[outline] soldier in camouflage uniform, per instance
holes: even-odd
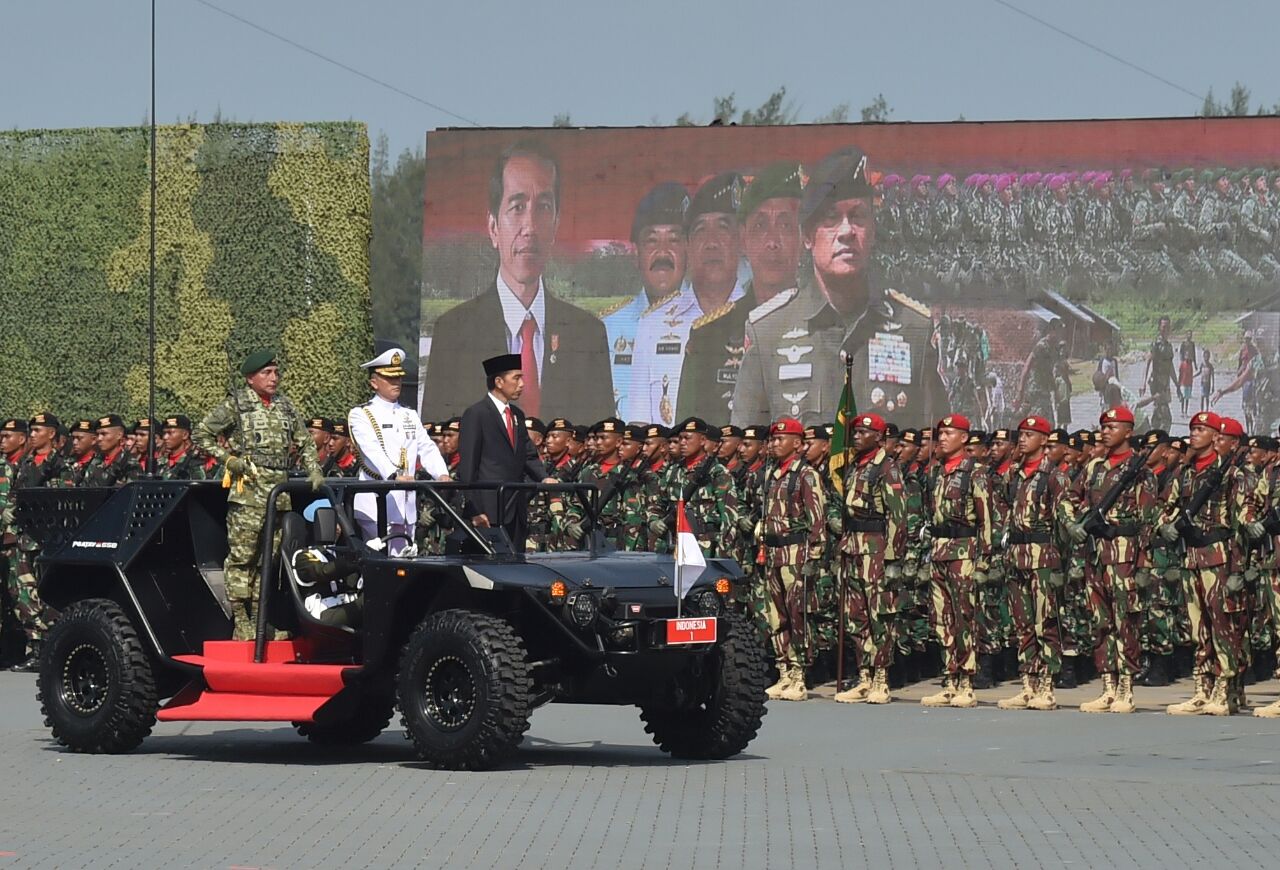
[[[89,463],[82,478],[82,485],[88,487],[108,487],[119,486],[142,477],[142,469],[133,453],[124,446],[125,425],[121,417],[113,414],[98,418],[96,440],[97,454]]]
[[[646,543],[643,549],[653,552],[666,553],[671,551],[669,535],[658,535],[653,533],[649,527],[648,516],[656,501],[660,498],[664,488],[665,479],[673,467],[668,457],[670,430],[658,423],[644,427],[644,445],[642,449],[641,482],[641,497],[642,506],[646,514],[644,534]]]
[[[1232,682],[1239,672],[1242,653],[1242,634],[1238,615],[1245,607],[1246,595],[1239,550],[1234,541],[1236,521],[1243,526],[1258,526],[1254,494],[1243,491],[1243,482],[1230,463],[1231,457],[1218,455],[1213,444],[1225,421],[1212,412],[1201,412],[1191,417],[1189,437],[1190,461],[1173,481],[1160,518],[1159,535],[1171,543],[1180,537],[1186,545],[1186,564],[1190,577],[1184,584],[1189,617],[1196,646],[1194,670],[1196,689],[1191,700],[1168,706],[1168,712],[1177,715],[1230,715],[1233,711]],[[1198,502],[1198,510],[1190,511],[1192,498]]]
[[[992,548],[991,529],[991,500],[985,475],[977,473],[973,459],[966,455],[965,446],[970,429],[969,421],[961,415],[944,416],[935,428],[939,464],[933,476],[930,513],[932,626],[944,652],[944,671],[942,691],[922,698],[924,706],[977,707],[971,679],[978,666],[973,641],[976,602],[975,585],[985,582]]]
[[[1101,503],[1115,487],[1121,487],[1118,498],[1092,525],[1084,519],[1067,527],[1073,543],[1090,546],[1086,566],[1086,581],[1093,618],[1095,664],[1104,681],[1103,691],[1096,699],[1081,705],[1081,711],[1093,713],[1131,713],[1136,709],[1133,698],[1133,682],[1140,670],[1141,590],[1152,581],[1148,556],[1151,524],[1156,514],[1156,483],[1142,456],[1136,456],[1130,442],[1134,426],[1132,412],[1126,407],[1114,407],[1101,414],[1102,441],[1108,452],[1104,457],[1095,458],[1086,466],[1078,492],[1080,516],[1106,507]]]
[[[597,520],[597,526],[608,540],[613,540],[620,550],[626,548],[628,510],[634,508],[634,501],[629,507],[628,500],[633,499],[638,483],[638,477],[634,469],[622,460],[620,452],[626,427],[619,418],[608,418],[593,425],[589,433],[595,444],[595,454],[584,466],[576,482],[595,484],[600,490],[600,514]],[[586,539],[587,524],[586,513],[581,501],[575,497],[566,497],[563,509],[555,513],[552,527],[554,536],[564,543],[564,549],[580,549]]]
[[[902,431],[897,460],[903,478],[906,536],[902,562],[903,580],[898,593],[899,609],[894,621],[894,633],[898,656],[910,669],[903,675],[906,682],[911,682],[913,674],[917,674],[931,636],[929,621],[929,571],[928,560],[929,546],[921,534],[927,524],[926,494],[928,490],[926,449],[922,447],[922,434],[916,428]]]
[[[825,675],[829,657],[834,656],[838,645],[838,593],[837,568],[844,510],[830,470],[830,445],[833,427],[829,425],[811,425],[805,427],[805,462],[817,472],[824,489],[824,503],[826,511],[826,527],[823,557],[816,566],[817,572],[809,585],[807,651],[811,665],[822,654],[822,663],[819,669]]]
[[[1038,326],[1039,336],[1023,367],[1015,404],[1021,416],[1037,415],[1053,420],[1057,403],[1056,371],[1059,358],[1059,340],[1063,321],[1057,317]],[[1066,421],[1059,421],[1065,425]]]
[[[1269,679],[1274,663],[1267,660],[1276,643],[1271,623],[1270,586],[1270,567],[1274,560],[1267,526],[1270,484],[1268,477],[1272,472],[1277,440],[1267,436],[1251,436],[1248,440],[1247,462],[1241,469],[1252,500],[1255,520],[1261,527],[1253,530],[1258,533],[1256,538],[1249,535],[1249,530],[1243,527],[1244,565],[1243,573],[1247,589],[1247,620],[1244,624],[1246,649],[1256,681]]]
[[[837,702],[883,704],[891,700],[888,671],[893,664],[895,644],[893,618],[897,608],[897,591],[904,577],[900,561],[906,546],[906,503],[900,468],[882,447],[886,421],[877,414],[859,414],[853,420],[852,438],[855,455],[853,465],[846,470],[843,533],[839,541],[841,585],[843,590],[842,613],[859,653],[859,683],[835,696]]]
[[[1259,591],[1266,611],[1267,628],[1274,643],[1280,634],[1280,462],[1275,462],[1275,449],[1280,448],[1280,443],[1271,438],[1272,459],[1259,479],[1258,487],[1253,494],[1257,514],[1256,521],[1261,522],[1270,543],[1270,554],[1260,565]],[[1263,718],[1280,718],[1280,699],[1271,704],[1254,709],[1254,715]]]
[[[179,414],[165,418],[162,422],[162,438],[166,451],[166,457],[159,463],[158,478],[166,480],[206,480],[203,464],[195,452],[191,439],[191,421],[187,416]]]
[[[345,420],[331,420],[333,430],[329,441],[330,464],[322,470],[326,477],[353,478],[358,474],[359,461],[351,447],[348,425]],[[457,441],[455,432],[454,441],[454,456],[457,456],[456,445]],[[215,475],[210,474],[208,479],[215,479]]]
[[[738,519],[737,497],[732,477],[708,450],[712,427],[699,418],[689,418],[678,427],[682,458],[662,480],[658,494],[649,505],[649,531],[660,539],[668,539],[673,530],[677,503],[683,499],[688,520],[699,546],[706,558],[732,557]]]
[[[195,444],[221,462],[226,470],[223,483],[228,489],[227,533],[229,550],[224,564],[225,582],[234,617],[234,640],[250,640],[255,637],[261,554],[260,549],[268,496],[273,487],[287,479],[291,448],[298,451],[313,488],[319,488],[324,479],[316,458],[314,444],[299,413],[287,397],[277,393],[280,373],[273,352],[263,350],[249,354],[239,370],[247,382],[221,402],[195,427]],[[277,508],[288,510],[288,496],[281,496]],[[219,444],[218,435],[226,435],[230,446]]]
[[[553,530],[567,503],[562,497],[539,493],[534,495],[529,501],[527,512],[527,550],[534,552],[550,551],[567,547],[568,542]],[[554,418],[548,425],[544,441],[545,463],[549,475],[561,483],[572,483],[577,481],[578,467],[568,449],[574,433],[574,425],[565,418]]]
[[[1065,579],[1061,557],[1055,542],[1055,527],[1076,520],[1069,479],[1049,458],[1045,449],[1051,426],[1046,418],[1032,415],[1022,421],[1017,432],[1022,464],[1011,472],[1012,493],[1007,508],[1003,542],[1007,550],[1006,561],[1009,598],[1017,642],[1022,691],[998,703],[1001,709],[1055,710],[1054,678],[1061,667],[1060,595]]]
[[[764,639],[768,640],[767,605],[768,597],[763,575],[756,558],[760,544],[755,532],[764,515],[764,502],[768,484],[768,476],[773,469],[769,448],[770,426],[765,424],[744,426],[741,469],[736,481],[739,497],[740,527],[751,526],[742,537],[740,564],[748,578],[742,601]]]
[[[1142,592],[1142,604],[1144,615],[1140,644],[1143,656],[1141,685],[1159,687],[1168,685],[1171,671],[1170,664],[1174,651],[1174,618],[1176,598],[1174,592],[1180,589],[1183,557],[1180,542],[1172,544],[1154,535],[1150,544],[1150,567],[1153,580]],[[1148,467],[1154,476],[1158,503],[1164,504],[1175,469],[1169,466],[1171,438],[1162,430],[1152,430],[1144,436],[1145,447],[1149,450]]]
[[[90,464],[97,454],[96,447],[96,425],[94,420],[79,420],[70,427],[70,449],[68,457],[68,469],[71,486],[83,486],[86,472]]]
[[[978,669],[974,676],[973,683],[975,689],[993,688],[998,683],[995,668],[997,659],[1012,633],[1012,624],[1005,582],[1006,571],[1003,551],[992,552],[986,582],[975,589],[976,601],[974,645],[978,655]],[[986,475],[992,510],[992,539],[998,541],[1003,536],[1005,520],[1009,505],[1009,495],[1005,481],[998,476],[989,460],[989,446],[987,433],[975,429],[969,436],[966,451],[976,464],[975,473]]]
[[[784,417],[771,426],[771,451],[777,466],[770,476],[763,517],[757,534],[763,545],[763,569],[769,595],[767,617],[780,680],[767,690],[768,697],[799,702],[807,698],[804,667],[806,638],[806,586],[815,565],[825,551],[825,499],[818,473],[805,462],[800,454],[804,430],[798,420]]]

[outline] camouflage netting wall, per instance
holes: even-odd
[[[226,392],[240,360],[254,347],[278,347],[284,368],[282,388],[305,413],[338,414],[365,398],[365,380],[356,366],[371,351],[368,254],[370,228],[369,145],[365,126],[353,123],[195,125],[163,127],[158,130],[157,307],[157,413],[201,415]],[[117,412],[135,420],[146,413],[149,227],[149,137],[146,128],[0,132],[0,415],[25,416],[47,408],[65,419]]]

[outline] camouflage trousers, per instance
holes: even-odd
[[[1175,611],[1173,591],[1180,582],[1180,568],[1155,569],[1152,583],[1140,593],[1143,616],[1140,639],[1141,652],[1155,656],[1167,656],[1173,654],[1175,634]],[[1172,583],[1166,577],[1173,575],[1179,579]]]
[[[756,629],[762,642],[767,644],[771,643],[772,633],[769,618],[771,603],[763,567],[755,564],[744,563],[745,579],[742,585],[737,588],[736,601],[743,610],[751,623]]]
[[[765,582],[768,595],[766,617],[774,653],[780,670],[784,667],[803,667],[806,663],[807,640],[806,629],[807,565],[784,565],[764,568]]]
[[[1063,654],[1067,656],[1092,655],[1094,647],[1094,631],[1084,562],[1082,558],[1069,567],[1065,585],[1059,592],[1061,602],[1060,627]]]
[[[889,668],[894,662],[894,618],[897,608],[897,595],[885,586],[883,554],[845,555],[840,556],[840,570],[844,586],[844,617],[847,623],[846,629],[858,651],[859,668]]]
[[[834,564],[834,559],[825,559],[811,572],[808,587],[809,598],[807,606],[808,664],[816,652],[835,649],[838,643],[838,581],[830,566]]]
[[[1195,643],[1194,673],[1231,678],[1240,672],[1242,653],[1242,629],[1239,615],[1244,606],[1244,594],[1230,595],[1226,587],[1227,565],[1205,568],[1192,568],[1184,589],[1192,635]]]
[[[1117,673],[1130,677],[1140,672],[1140,639],[1143,617],[1138,589],[1134,579],[1135,565],[1131,562],[1111,564],[1091,563],[1087,566],[1086,575],[1094,633],[1093,650],[1095,665],[1099,673]]]
[[[17,544],[9,548],[5,554],[7,560],[6,585],[7,594],[19,625],[29,641],[39,641],[47,630],[52,619],[40,599],[37,589],[37,581],[34,571],[34,562],[38,552],[28,538],[20,537]]]
[[[979,654],[990,655],[999,653],[1009,642],[1012,637],[1009,594],[1004,581],[992,583],[982,584],[976,588],[975,648]]]
[[[230,600],[235,624],[233,638],[237,640],[252,640],[256,635],[257,606],[260,594],[261,540],[267,506],[229,503],[227,511],[227,531],[228,551],[224,566],[224,574],[227,593]],[[288,509],[287,497],[281,497],[278,508]],[[280,538],[278,530],[272,545],[278,547]]]
[[[976,612],[976,593],[973,578],[974,564],[971,559],[931,562],[930,594],[931,598],[930,620],[932,629],[942,648],[944,671],[950,675],[975,673],[977,669],[977,656],[974,644]]]
[[[1254,651],[1265,651],[1274,647],[1275,639],[1272,622],[1270,576],[1268,571],[1257,571],[1257,576],[1249,582],[1246,591],[1248,598],[1247,642],[1244,647],[1251,656]]]
[[[1057,591],[1051,586],[1051,576],[1060,569],[1048,568],[1024,570],[1010,569],[1008,575],[1008,598],[1017,646],[1020,673],[1036,675],[1057,674],[1061,668],[1062,648]]]

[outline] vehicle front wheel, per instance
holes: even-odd
[[[158,705],[156,686],[149,659],[130,620],[115,602],[105,599],[90,599],[77,602],[64,611],[43,640],[38,682],[38,698],[45,721],[57,741],[75,752],[120,753],[135,749],[153,729]]]
[[[528,728],[532,705],[533,683],[525,649],[509,623],[486,614],[456,610],[447,610],[428,616],[415,630],[403,649],[397,683],[399,704],[407,737],[413,741],[419,757],[435,768],[478,770],[491,768],[511,756]]]
[[[743,617],[732,613],[719,618],[724,638],[718,645],[657,692],[652,700],[640,705],[641,718],[657,746],[677,759],[725,759],[742,752],[756,735],[766,712],[767,663],[757,635]]]

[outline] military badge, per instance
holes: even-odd
[[[551,364],[555,364],[557,359],[556,355],[559,347],[559,334],[552,334],[550,337],[550,346],[551,352],[548,361]]]

